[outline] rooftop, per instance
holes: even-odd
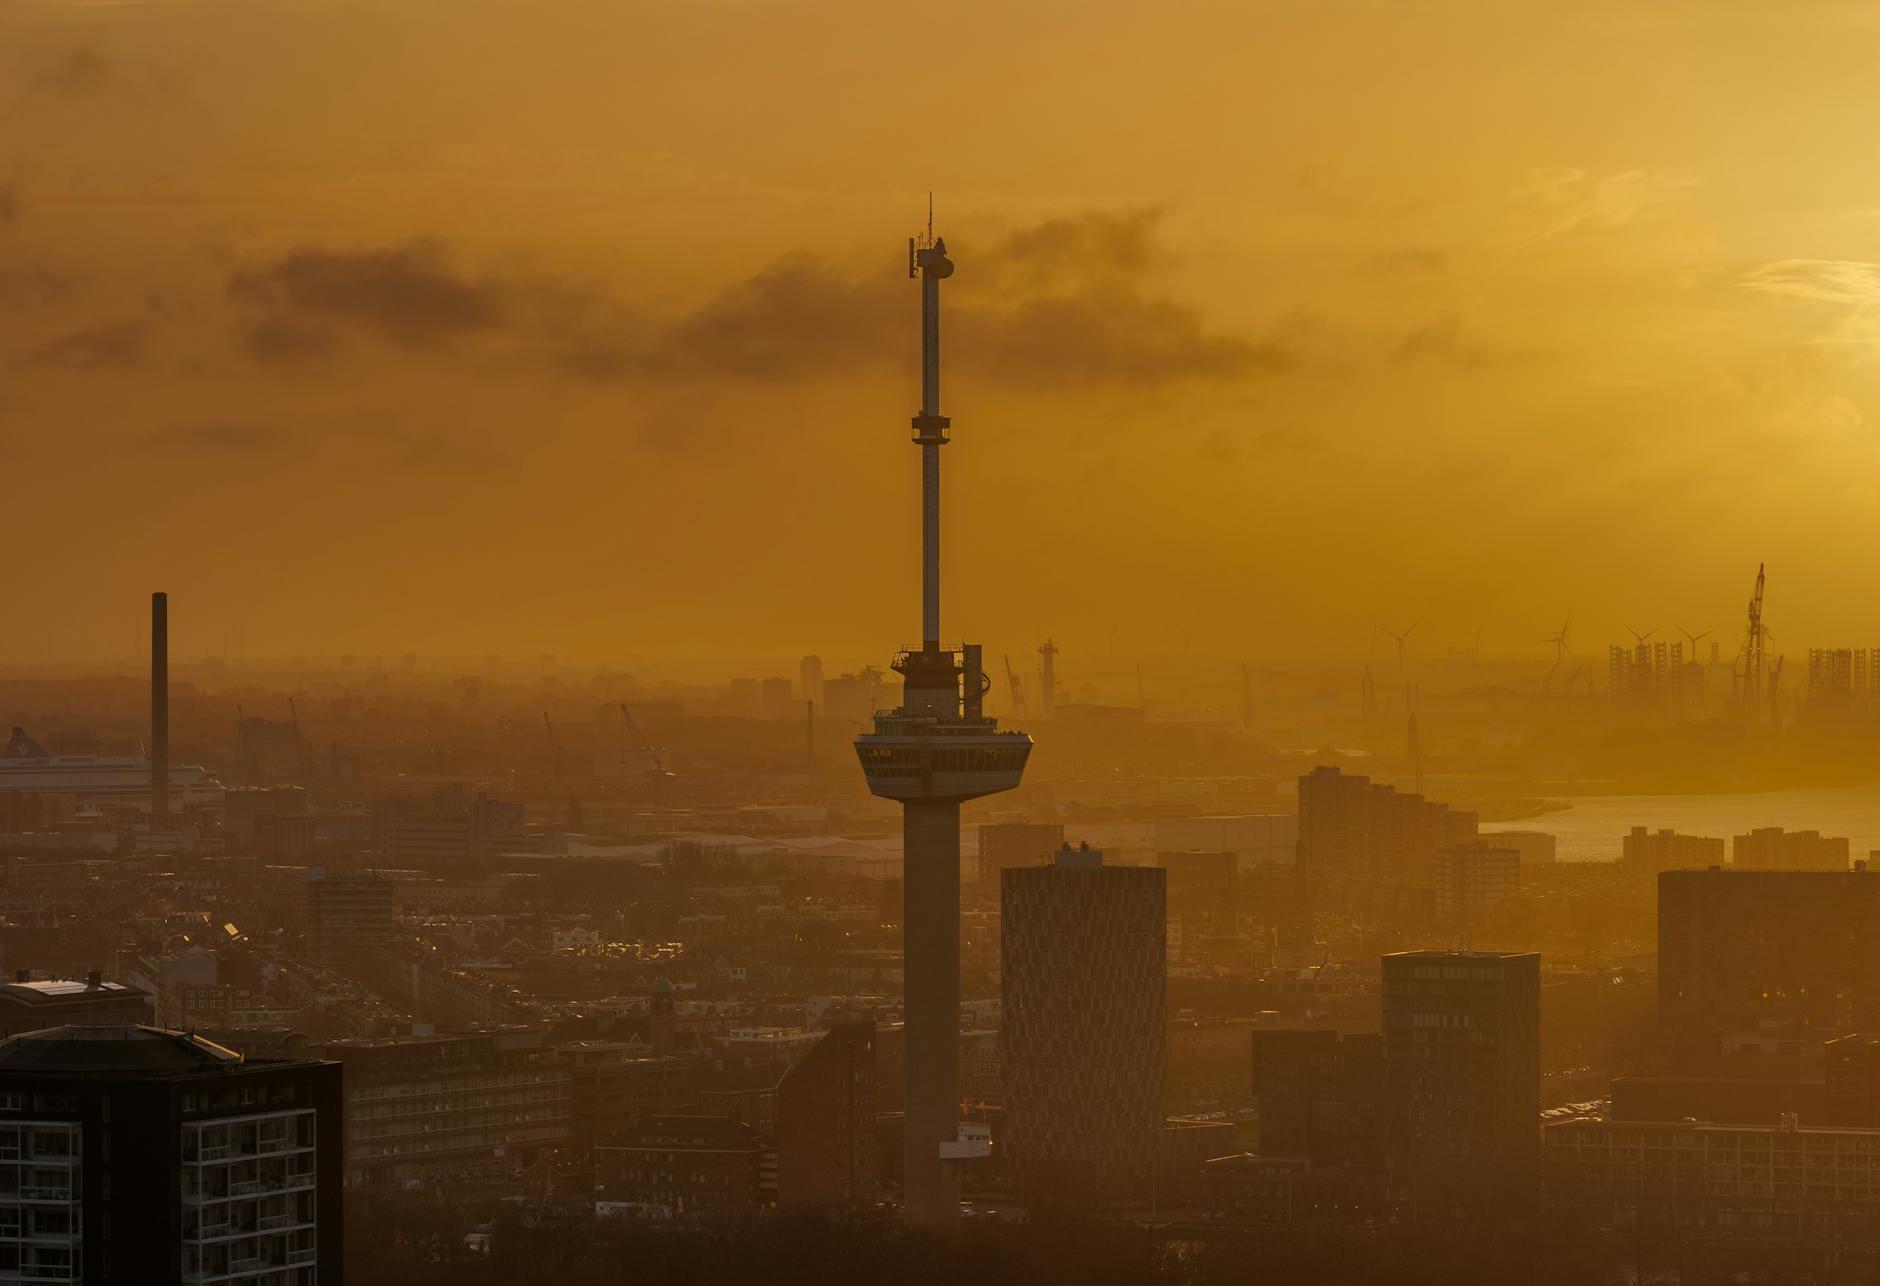
[[[210,1070],[238,1065],[244,1061],[241,1054],[193,1034],[139,1025],[68,1025],[19,1034],[0,1042],[0,1073],[122,1073],[158,1075]]]
[[[125,984],[113,982],[92,982],[56,979],[29,981],[17,981],[0,985],[0,995],[18,1004],[31,1005],[60,1004],[88,996],[120,998],[135,994],[134,989]]]

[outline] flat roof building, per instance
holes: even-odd
[[[1790,1024],[1820,1040],[1850,1032],[1880,1030],[1880,911],[1880,872],[1711,869],[1663,872],[1658,878],[1659,1021],[1692,1053],[1715,1046],[1722,1035]]]
[[[1538,954],[1459,951],[1410,951],[1382,957],[1382,1015],[1387,1075],[1387,1137],[1393,1189],[1402,1201],[1433,1218],[1468,1218],[1497,1213],[1518,1213],[1532,1194],[1538,1159],[1540,958]]]
[[[1029,1201],[1095,1204],[1136,1199],[1154,1171],[1164,1120],[1167,949],[1165,871],[1147,867],[1105,867],[1100,854],[1087,848],[1060,850],[1052,866],[1010,869],[1003,876],[1002,976],[1003,1004],[1001,1045],[1005,1099],[1004,1151],[1020,1192]]]
[[[0,1279],[69,1284],[132,1280],[157,1286],[238,1283],[260,1286],[335,1286],[342,1280],[341,1101],[339,1067],[311,1060],[254,1061],[197,1036],[138,1025],[74,1025],[15,1035],[0,1043]]]
[[[95,972],[84,981],[22,978],[0,986],[0,1039],[31,1031],[76,1024],[91,1025],[134,1025],[148,1022],[153,1016],[153,999],[144,992],[121,983],[105,981]]]

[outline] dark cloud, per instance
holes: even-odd
[[[473,275],[456,268],[437,242],[415,242],[371,251],[301,248],[270,264],[239,270],[229,279],[229,292],[247,311],[240,342],[254,360],[278,365],[331,355],[349,335],[374,338],[411,349],[440,348],[462,338],[483,338],[512,362],[580,379],[614,381],[789,383],[903,367],[914,359],[915,298],[905,279],[889,272],[859,277],[812,256],[788,256],[725,288],[687,314],[657,325],[634,303],[597,286]],[[1214,331],[1193,306],[1158,289],[1160,212],[1148,210],[1052,220],[1011,234],[982,252],[961,256],[961,272],[948,283],[948,341],[963,376],[1017,388],[1054,389],[1076,384],[1153,386],[1181,380],[1291,371],[1301,363],[1293,345],[1278,338],[1259,340]]]
[[[1148,280],[1161,258],[1156,238],[1161,212],[1142,210],[1120,214],[1094,213],[1048,221],[1013,233],[977,256],[956,242],[951,248],[961,268],[949,282],[947,345],[961,375],[1017,388],[1054,389],[1077,383],[1143,385],[1293,368],[1297,359],[1284,345],[1211,332],[1191,304],[1152,293]],[[812,257],[791,257],[734,286],[660,336],[646,365],[659,374],[773,381],[809,379],[904,362],[911,357],[913,302],[904,280],[885,275],[859,281]]]
[[[1158,238],[1165,212],[1154,207],[1122,212],[1093,212],[1051,219],[1014,232],[977,259],[972,269],[989,279],[1011,276],[1040,284],[1143,278],[1161,265],[1163,257]]]
[[[239,270],[229,278],[230,296],[262,312],[255,326],[265,328],[259,341],[250,327],[250,350],[277,356],[297,346],[285,337],[293,329],[320,323],[356,329],[410,348],[438,347],[465,336],[500,328],[508,316],[503,285],[466,277],[454,269],[436,243],[416,242],[388,248],[356,251],[300,248],[263,267]]]
[[[202,422],[177,424],[147,435],[143,443],[153,450],[228,457],[271,455],[281,452],[294,444],[293,437],[277,426],[257,422],[214,420]]]
[[[142,365],[146,355],[150,331],[150,324],[141,318],[86,327],[43,345],[28,356],[26,364],[38,367],[88,371],[129,369]]]
[[[656,338],[643,366],[652,373],[686,377],[715,376],[767,381],[812,379],[892,360],[904,346],[904,326],[895,326],[895,292],[875,282],[859,282],[840,275],[826,263],[807,257],[792,257],[780,261],[727,290]]]

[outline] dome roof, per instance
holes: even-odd
[[[242,1064],[241,1054],[193,1034],[139,1025],[69,1025],[22,1033],[0,1041],[0,1072],[33,1073],[108,1073],[159,1074],[209,1070]]]

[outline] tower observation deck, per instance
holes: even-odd
[[[1023,732],[1002,732],[982,710],[989,684],[978,645],[942,646],[940,623],[940,448],[948,443],[949,420],[940,413],[939,284],[955,271],[942,239],[928,238],[909,242],[909,274],[921,283],[922,398],[912,440],[921,451],[922,585],[922,643],[902,649],[892,665],[904,682],[900,707],[875,713],[872,731],[857,737],[856,748],[871,793],[903,804],[904,851],[905,1103],[904,1220],[911,1225],[942,1228],[958,1222],[958,1159],[985,1153],[984,1142],[960,1128],[958,1081],[960,990],[960,806],[964,801],[1017,787],[1033,743]]]

